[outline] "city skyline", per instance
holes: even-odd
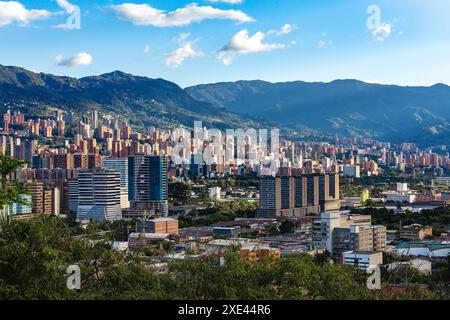
[[[275,316],[290,304],[299,311],[307,300],[422,300],[450,300],[450,28],[448,13],[450,2],[409,0],[307,0],[113,0],[0,0],[0,125],[0,300],[122,300],[175,300],[149,308],[170,315],[215,318],[219,316]],[[280,309],[274,301],[284,301]]]
[[[405,85],[432,85],[436,83],[449,83],[450,64],[446,58],[450,52],[449,25],[445,20],[446,5],[439,1],[430,1],[424,4],[419,1],[409,1],[407,6],[387,1],[344,1],[337,3],[329,1],[303,2],[284,0],[276,4],[266,1],[215,1],[203,0],[194,5],[189,1],[135,1],[129,4],[118,1],[103,1],[95,3],[84,1],[47,1],[37,4],[28,0],[11,2],[0,1],[0,5],[6,14],[0,15],[0,36],[4,39],[0,63],[6,65],[15,65],[42,72],[77,77],[105,73],[115,70],[156,78],[164,78],[185,86],[203,83],[258,79],[276,82],[300,80],[325,82],[346,78],[372,82]],[[378,26],[370,29],[368,23],[374,12],[370,5],[376,5],[380,13]],[[67,20],[76,13],[74,5],[80,8],[80,30],[75,19]]]

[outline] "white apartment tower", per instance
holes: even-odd
[[[121,190],[120,185],[120,175],[118,172],[101,169],[97,169],[93,171],[80,171],[78,178],[78,202],[77,221],[88,220],[114,221],[122,219],[122,213],[120,203]]]

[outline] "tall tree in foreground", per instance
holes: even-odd
[[[22,168],[26,165],[26,161],[20,161],[10,157],[7,152],[5,156],[0,154],[0,177],[1,181],[0,198],[0,224],[9,222],[10,216],[7,212],[7,206],[13,203],[27,204],[25,200],[20,196],[27,193],[27,186],[16,179],[11,179],[11,174]]]

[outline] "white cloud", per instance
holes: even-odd
[[[279,36],[288,34],[292,32],[297,29],[297,27],[296,25],[288,24],[284,24],[280,29],[276,30],[270,30],[266,33],[269,34],[274,34]]]
[[[329,40],[320,40],[317,45],[318,48],[320,49],[325,48],[333,44],[333,42]]]
[[[209,6],[200,6],[195,3],[189,4],[182,8],[177,9],[173,11],[165,11],[156,9],[146,4],[123,3],[119,5],[113,5],[112,9],[116,11],[122,19],[132,22],[134,25],[143,26],[168,27],[179,26],[185,26],[195,22],[200,22],[207,19],[222,19],[238,21],[240,23],[250,22],[254,21],[250,16],[239,10],[225,10],[219,9]]]
[[[166,55],[166,66],[177,67],[181,66],[184,61],[188,58],[196,58],[200,57],[204,55],[202,51],[196,50],[194,47],[194,42],[187,40],[190,34],[188,33],[181,33],[178,39],[179,48],[173,51]]]
[[[46,10],[32,10],[26,9],[26,7],[19,2],[15,1],[0,1],[0,27],[2,27],[16,22],[22,25],[28,25],[31,21],[36,20],[49,19],[52,15],[52,13]]]
[[[218,3],[235,4],[241,4],[245,1],[243,0],[207,0],[209,2],[214,3]]]
[[[149,45],[145,45],[144,49],[144,53],[149,54],[151,49]]]
[[[373,36],[375,41],[382,42],[391,35],[393,29],[393,25],[388,23],[381,23],[378,27],[373,30],[372,31]]]
[[[66,23],[53,26],[55,28],[67,30],[80,29],[81,27],[80,8],[66,0],[56,0],[58,5],[65,11],[61,14],[65,14],[69,15],[74,19],[70,20],[67,20]]]
[[[264,43],[265,34],[262,32],[258,32],[251,36],[247,30],[242,30],[233,36],[231,40],[218,52],[218,58],[226,65],[231,64],[236,55],[241,55],[260,52],[265,52],[286,48],[286,45],[282,44],[274,44]]]
[[[63,9],[64,9],[67,14],[72,14],[76,12],[78,7],[72,4],[66,0],[57,0],[57,4]]]
[[[75,67],[83,65],[91,65],[93,60],[92,56],[88,53],[84,52],[81,52],[67,59],[66,59],[61,55],[56,56],[56,61],[57,65],[61,66],[70,67]]]

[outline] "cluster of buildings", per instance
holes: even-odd
[[[350,259],[353,265],[357,256],[359,258],[364,257],[361,261],[377,261],[382,263],[382,252],[386,251],[387,242],[386,237],[386,227],[379,225],[372,225],[370,215],[354,215],[344,211],[335,211],[333,212],[323,212],[315,222],[313,228],[313,242],[316,246],[316,248],[326,250],[335,258],[343,263],[349,263]],[[370,266],[374,266],[372,262]]]
[[[29,119],[19,112],[5,112],[0,130],[0,155],[9,152],[13,158],[27,161],[28,165],[11,176],[29,184],[29,195],[23,196],[23,203],[14,203],[1,210],[20,220],[39,214],[57,214],[76,212],[77,221],[135,219],[141,220],[126,244],[118,244],[118,248],[127,248],[162,241],[172,241],[186,252],[220,253],[226,247],[238,243],[243,244],[242,255],[248,255],[262,248],[266,254],[284,255],[325,250],[342,263],[357,265],[365,270],[382,263],[382,253],[388,250],[385,226],[372,225],[371,216],[355,215],[341,210],[340,182],[364,176],[380,175],[388,167],[401,171],[412,168],[412,174],[431,173],[439,176],[450,167],[449,152],[443,147],[421,150],[414,144],[395,145],[364,138],[336,139],[336,143],[281,140],[276,150],[280,157],[276,161],[279,166],[277,174],[267,173],[265,167],[251,157],[261,145],[235,145],[235,152],[249,158],[226,162],[200,163],[193,158],[178,164],[174,151],[180,142],[188,140],[193,145],[200,145],[211,151],[211,157],[216,160],[225,156],[208,147],[218,141],[203,128],[200,141],[190,129],[162,130],[151,127],[144,133],[133,130],[126,121],[93,111],[83,116],[57,110],[54,115],[46,119],[35,118]],[[205,227],[179,230],[178,220],[169,217],[169,212],[175,213],[175,208],[169,208],[169,180],[183,181],[196,177],[212,178],[250,174],[260,178],[260,189],[242,190],[231,197],[235,199],[260,199],[256,219],[241,219]],[[399,183],[396,188],[381,195],[386,203],[415,203],[422,200],[421,195],[409,189],[407,184]],[[403,227],[400,232],[403,239],[414,241],[425,239],[431,232],[429,228],[414,225]],[[288,235],[272,235],[270,230],[276,229],[284,221],[292,221],[296,232]],[[226,191],[217,186],[207,189],[210,200],[222,201]],[[363,204],[370,197],[366,189],[359,200]],[[445,177],[436,177],[436,183],[450,183]],[[208,238],[208,245],[195,247],[191,242],[203,243]],[[183,213],[190,208],[177,208]],[[432,195],[430,201],[440,198]],[[244,237],[252,233],[252,239]],[[181,255],[172,255],[173,260]],[[442,192],[442,198],[449,196]]]

